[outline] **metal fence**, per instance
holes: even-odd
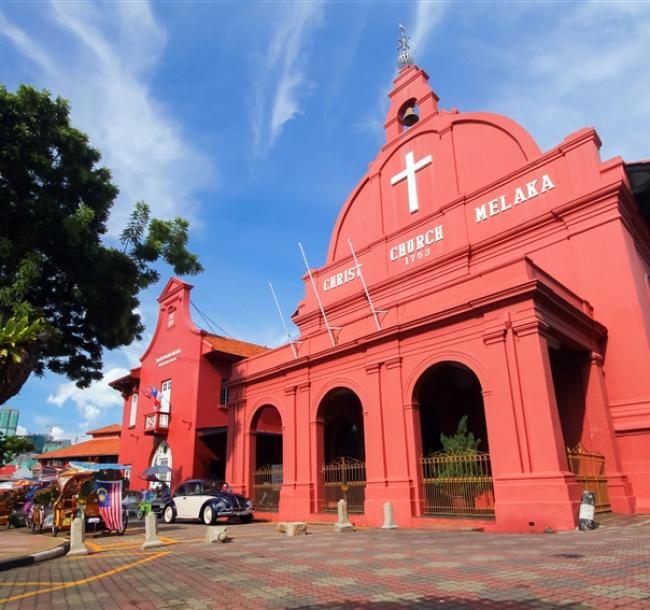
[[[270,512],[277,512],[279,509],[280,491],[282,486],[283,478],[282,465],[280,464],[262,466],[253,472],[253,501],[255,509],[259,511]]]
[[[612,511],[608,492],[607,479],[605,472],[605,456],[599,453],[590,451],[586,449],[579,443],[574,449],[567,449],[567,454],[570,470],[575,476],[576,480],[582,491],[590,491],[594,493],[595,497],[595,513]]]
[[[366,469],[365,462],[347,457],[343,457],[322,467],[324,491],[321,509],[325,512],[337,512],[337,504],[340,499],[346,500],[349,513],[363,513],[364,509],[366,478]]]
[[[494,491],[489,454],[477,453],[456,455],[437,453],[420,459],[423,490],[423,515],[430,516],[478,517],[489,518],[494,517]]]

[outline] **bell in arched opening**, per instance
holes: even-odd
[[[416,124],[419,120],[419,115],[414,107],[410,106],[405,110],[403,115],[401,119],[402,124],[407,127],[410,127]]]

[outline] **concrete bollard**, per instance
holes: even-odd
[[[85,524],[83,519],[79,518],[74,518],[71,524],[70,537],[70,549],[67,556],[80,556],[89,554],[89,551],[84,542],[85,532]]]
[[[279,522],[277,525],[277,530],[282,533],[284,533],[288,536],[295,536],[306,535],[308,532],[308,525],[304,522]]]
[[[207,543],[219,542],[224,543],[228,541],[229,539],[226,526],[207,526],[206,539]]]
[[[158,547],[163,545],[163,543],[159,537],[158,532],[158,522],[157,515],[153,512],[149,512],[145,517],[145,540],[141,548],[144,550],[150,548]]]
[[[347,503],[344,499],[340,499],[337,505],[338,516],[338,520],[335,524],[335,532],[349,532],[354,531],[354,525],[349,521],[348,516],[347,507]]]
[[[590,491],[583,491],[579,511],[579,524],[577,529],[580,531],[587,531],[595,529],[598,527],[598,523],[594,521],[595,511],[595,494]]]
[[[386,502],[384,505],[384,522],[382,526],[381,525],[382,529],[393,529],[398,527],[394,520],[394,516],[393,507],[392,503]]]

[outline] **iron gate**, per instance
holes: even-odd
[[[340,499],[346,500],[349,513],[364,513],[364,508],[366,477],[366,469],[365,462],[353,458],[343,457],[322,467],[324,494],[321,508],[323,512],[337,512],[337,504]]]
[[[478,453],[451,455],[453,454],[436,453],[429,456],[420,458],[423,490],[423,516],[452,516],[494,518],[494,494],[490,460],[489,454]]]
[[[605,456],[599,453],[590,451],[586,449],[579,443],[574,449],[567,449],[567,454],[570,470],[575,476],[576,480],[582,491],[590,491],[594,493],[595,497],[595,512],[598,513],[611,511],[611,506],[608,493],[607,478],[605,471]]]
[[[280,491],[282,486],[283,478],[282,464],[274,464],[262,466],[253,472],[253,502],[256,510],[267,512],[277,512],[279,509]]]

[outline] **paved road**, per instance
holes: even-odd
[[[130,528],[127,536],[91,538],[92,555],[80,558],[63,558],[0,573],[0,609],[5,610],[30,609],[98,609],[174,610],[291,608],[297,610],[387,610],[395,608],[478,609],[568,609],[575,610],[619,608],[627,610],[650,609],[650,527],[646,521],[624,527],[608,526],[595,531],[542,535],[501,535],[464,531],[367,529],[348,534],[335,534],[331,526],[311,526],[307,537],[286,538],[267,523],[228,526],[233,540],[226,544],[204,544],[204,526],[186,524],[160,527],[167,546],[146,552],[140,550],[143,528]]]

